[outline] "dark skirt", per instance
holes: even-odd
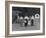
[[[31,26],[35,25],[34,24],[33,18],[31,21]]]
[[[27,25],[27,23],[25,23],[25,28]]]
[[[27,18],[26,20],[25,27],[27,26],[28,22]]]

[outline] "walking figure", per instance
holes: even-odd
[[[33,20],[34,21],[32,18],[31,22],[31,26],[35,25],[34,24]]]
[[[25,21],[25,27],[27,27],[28,21],[29,20],[25,19],[26,23]]]

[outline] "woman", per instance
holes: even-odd
[[[31,26],[35,25],[34,24],[34,16],[32,16],[31,19]]]
[[[34,22],[33,23],[33,18],[31,21],[31,26],[33,26]]]
[[[29,20],[25,19],[25,27],[27,27],[28,21]]]

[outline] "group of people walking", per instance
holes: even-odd
[[[30,19],[29,22],[26,18],[24,24],[25,27],[29,25],[32,26],[34,25],[33,18],[30,22]]]
[[[26,26],[24,27],[29,26],[33,26],[34,24],[34,19],[32,17],[32,19],[27,17],[27,15],[23,20],[22,16],[19,20],[18,18],[18,23],[22,24],[20,25],[22,26]]]

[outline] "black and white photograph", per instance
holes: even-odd
[[[42,17],[43,19],[43,14],[42,9],[43,11],[43,6],[37,5],[32,5],[20,4],[11,4],[10,7],[10,33],[11,33],[15,34],[13,33],[17,34],[20,33],[18,34],[27,33],[38,33],[44,31],[42,30],[43,26],[43,21]]]
[[[14,7],[13,5],[12,10],[12,31],[18,31],[31,30],[40,30],[40,8],[28,7]]]
[[[37,35],[43,35],[45,33],[44,30],[45,26],[44,28],[44,13],[45,15],[44,11],[45,7],[44,9],[44,3],[33,3],[21,2],[7,2],[6,5],[6,9],[5,7],[6,11],[6,36],[16,36],[14,37],[19,36],[28,36],[32,35],[30,36]]]
[[[43,18],[43,14],[42,9],[43,11],[43,6],[35,5],[28,5],[24,4],[26,5],[22,4],[18,5],[20,4],[11,4],[10,7],[10,31],[11,29],[10,33],[14,32],[12,33],[15,34],[13,33],[17,34],[20,33],[21,34],[25,32],[26,33],[38,33],[43,31],[42,28],[43,28],[43,24],[41,23],[43,23],[43,19],[41,18]]]

